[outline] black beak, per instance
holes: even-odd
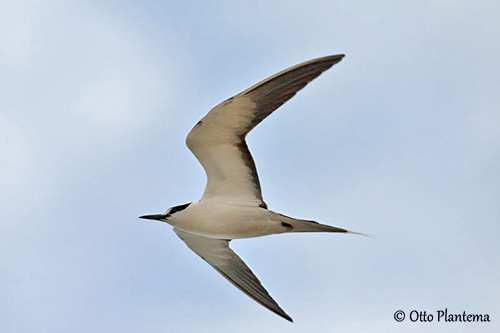
[[[157,214],[153,215],[147,215],[141,216],[138,218],[147,219],[156,220],[160,220],[166,217],[166,215],[162,214]]]

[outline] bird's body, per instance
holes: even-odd
[[[240,258],[229,247],[229,241],[233,239],[249,238],[289,232],[330,232],[353,233],[347,230],[307,220],[296,219],[269,210],[263,198],[255,164],[246,144],[245,137],[254,127],[316,77],[342,59],[344,55],[335,55],[312,60],[287,69],[257,84],[216,106],[193,127],[186,140],[187,145],[203,166],[207,175],[207,185],[201,200],[193,203],[172,207],[162,214],[142,216],[141,218],[163,221],[173,226],[174,230],[187,246],[216,269],[220,273],[248,296],[275,313],[292,322],[292,320],[271,297],[257,278]]]
[[[207,237],[225,239],[235,239],[256,237],[285,232],[287,228],[282,226],[279,215],[262,207],[247,205],[245,203],[229,202],[208,199],[192,203],[183,210],[178,212],[168,219],[169,224],[178,229],[188,232]]]

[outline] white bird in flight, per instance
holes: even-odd
[[[247,134],[264,119],[293,96],[308,83],[342,59],[344,55],[340,54],[311,60],[282,71],[253,86],[216,106],[194,126],[188,135],[186,141],[188,147],[203,166],[207,176],[207,183],[203,196],[199,201],[170,208],[163,214],[141,216],[140,218],[156,220],[168,223],[187,246],[245,294],[266,308],[289,321],[294,322],[269,294],[258,279],[243,261],[229,246],[230,240],[293,232],[313,232],[358,233],[308,220],[297,219],[271,211],[263,200],[256,167],[245,140]]]

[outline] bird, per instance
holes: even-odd
[[[321,232],[363,234],[338,227],[322,224],[315,221],[294,218],[270,210],[263,199],[256,167],[245,140],[248,133],[275,110],[290,99],[310,82],[344,58],[343,53],[310,60],[284,70],[256,84],[212,108],[192,129],[186,139],[186,144],[204,168],[207,178],[207,183],[202,198],[198,201],[168,208],[164,213],[140,216],[140,218],[160,221],[171,225],[175,233],[189,248],[241,291],[258,303],[288,321],[293,322],[292,318],[278,305],[247,265],[229,246],[231,240],[294,232]]]

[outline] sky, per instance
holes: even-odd
[[[500,216],[500,76],[499,66],[500,4],[496,1],[427,0],[351,1],[69,1],[0,0],[0,320],[0,332],[307,332],[497,332],[500,326],[500,246],[498,240]],[[246,297],[186,247],[166,224],[138,219],[140,215],[162,213],[169,207],[200,199],[205,185],[205,173],[183,142],[191,127],[215,105],[277,72],[311,58],[342,53],[347,56],[265,120],[247,138],[257,166],[266,202],[273,211],[374,235],[374,239],[353,235],[329,234],[292,234],[233,241],[231,245],[295,322],[290,324]],[[490,323],[454,323],[437,321],[437,311],[447,309],[449,313],[489,314]],[[413,310],[434,315],[433,322],[410,321]],[[407,313],[403,323],[394,320],[397,309]]]

